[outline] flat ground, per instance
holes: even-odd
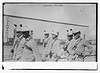
[[[5,62],[10,61],[12,61],[12,56],[10,51],[12,48],[12,46],[4,46],[4,60]],[[96,60],[96,56],[94,55],[96,52],[96,46],[94,45],[92,45],[93,49],[93,53],[91,54],[94,56],[89,56],[84,59],[85,62],[95,62]],[[44,48],[42,47],[44,46],[38,46],[40,53],[42,53]],[[62,61],[66,62],[65,61],[65,59],[64,58],[62,59],[57,60],[61,62]]]

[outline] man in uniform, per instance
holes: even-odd
[[[72,49],[75,43],[75,40],[73,38],[73,30],[71,29],[69,30],[67,30],[67,40],[64,47],[63,47],[65,52],[67,55],[66,56],[66,60],[72,61],[73,60],[75,51]]]
[[[39,52],[39,51],[36,41],[30,36],[29,31],[30,30],[26,31],[23,31],[23,37],[24,37],[26,41],[23,46],[22,49],[23,47],[22,53],[18,55],[17,59],[20,61],[30,61],[28,62],[37,61],[42,61],[42,58]],[[26,30],[26,29],[25,28],[25,30]]]
[[[90,53],[90,55],[92,51],[91,47],[92,48],[89,43],[85,40],[81,38],[81,32],[79,31],[74,33],[73,32],[74,38],[76,41],[74,47],[74,49],[77,56],[78,54],[78,60],[83,61],[85,56],[86,56],[86,52]],[[88,50],[89,51],[86,51],[86,47]]]
[[[49,34],[50,33],[45,30],[44,31],[44,40],[43,45],[44,43],[44,48],[45,48],[47,44],[50,39]]]
[[[65,52],[66,51],[67,51],[68,46],[73,39],[73,33],[71,28],[69,32],[69,30],[67,30],[67,39],[65,44],[63,48]]]
[[[21,32],[17,32],[19,31],[16,24],[14,24],[14,42],[13,46],[11,50],[12,55],[12,57],[14,53],[14,49],[18,41],[19,36],[20,38]]]
[[[47,44],[46,48],[45,49],[45,54],[49,55],[49,61],[57,61],[60,55],[61,55],[60,50],[61,52],[60,41],[59,42],[58,37],[59,33],[53,30],[52,33],[52,37]]]
[[[16,30],[15,34],[15,38],[13,46],[13,49],[10,51],[13,53],[13,60],[16,60],[16,56],[23,50],[21,48],[25,42],[25,40],[22,33],[21,27],[19,28],[14,29]],[[12,52],[12,51],[13,51],[14,52]]]

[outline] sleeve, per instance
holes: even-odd
[[[18,41],[18,39],[17,37],[14,41],[14,43],[12,48],[13,50]]]
[[[60,49],[61,51],[60,42],[58,39],[54,44],[54,47],[52,49],[53,52],[59,55],[61,54],[61,53]]]
[[[84,46],[88,47],[88,49],[92,48],[90,44],[89,45],[88,41],[84,40],[84,42],[83,40]]]

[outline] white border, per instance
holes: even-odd
[[[67,69],[65,70],[73,69],[77,69],[80,70],[78,69],[88,70],[86,69],[93,70],[91,69],[96,70],[97,68],[97,63],[93,62],[3,62],[3,67],[4,65],[5,70],[14,69]]]

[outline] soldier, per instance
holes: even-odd
[[[46,61],[50,60],[50,57],[51,45],[53,41],[53,39],[51,37],[46,45],[46,48],[45,46],[44,50],[42,57],[45,62]]]
[[[60,59],[61,54],[61,50],[60,41],[58,40],[59,32],[53,31],[52,32],[52,37],[54,41],[53,42],[51,46],[51,53],[52,53],[51,57],[51,61],[58,61],[59,57]]]
[[[74,33],[73,32],[74,38],[76,41],[74,47],[74,49],[77,56],[78,54],[78,60],[84,61],[85,55],[86,57],[86,50],[85,52],[86,48],[90,51],[87,51],[88,52],[92,53],[91,52],[92,50],[90,44],[85,40],[81,38],[81,32],[79,31]]]
[[[67,52],[67,48],[71,41],[72,41],[73,37],[72,29],[69,30],[71,31],[67,30],[67,39],[65,44],[63,48],[65,52],[66,50]]]
[[[66,56],[66,60],[70,60],[71,61],[73,59],[75,51],[72,49],[75,43],[75,40],[73,38],[73,30],[71,29],[69,30],[67,30],[67,40],[64,47],[63,47],[65,52],[67,55]]]
[[[60,55],[61,55],[60,50],[61,52],[60,41],[59,42],[58,37],[59,33],[54,31],[53,29],[52,33],[52,37],[49,41],[45,49],[45,54],[49,55],[49,61],[57,61]]]
[[[24,43],[25,39],[23,38],[23,35],[22,35],[21,28],[18,28],[16,27],[16,29],[15,29],[15,40],[14,40],[13,49],[11,51],[13,53],[13,60],[16,60],[16,56],[18,53],[22,49],[20,48],[23,45],[19,43],[22,43],[22,40]],[[17,25],[16,25],[17,26]]]
[[[39,52],[39,51],[36,41],[29,35],[29,31],[25,31],[24,30],[23,35],[26,41],[23,47],[23,50],[21,54],[18,54],[20,55],[16,58],[20,61],[30,61],[28,62],[35,61],[42,61],[42,58]]]
[[[17,29],[17,25],[15,23],[14,25],[14,42],[13,46],[11,50],[12,56],[14,53],[14,49],[16,44],[18,40],[18,38],[20,34],[21,33],[17,31],[20,31],[15,29]]]
[[[50,33],[45,30],[44,31],[44,43],[43,41],[44,45],[44,49],[45,48],[47,44],[50,39],[49,34]]]
[[[20,37],[19,37],[14,50],[13,60],[16,60],[16,56],[20,53],[21,53],[22,49],[21,47],[22,47],[26,40],[25,39],[22,34]]]

